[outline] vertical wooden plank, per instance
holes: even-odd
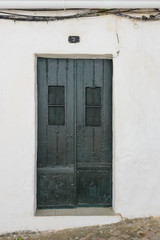
[[[104,63],[104,87],[105,91],[104,110],[104,130],[106,134],[104,136],[104,142],[106,143],[104,153],[104,157],[107,163],[113,164],[112,163],[112,60],[105,60]],[[106,105],[107,107],[107,108],[105,107]]]
[[[84,86],[84,61],[82,60],[76,60],[76,80],[77,84],[76,95],[76,99],[75,99],[77,107],[76,116],[76,120],[77,144],[76,148],[77,154],[76,152],[77,158],[77,162],[82,161],[84,161],[85,144],[84,141],[84,126],[85,122],[84,121],[85,117],[85,113],[84,109],[85,105]],[[83,147],[83,152],[82,150]]]
[[[47,108],[48,108],[46,100],[47,96],[47,59],[42,58],[38,58],[37,61],[37,69],[38,85],[37,83],[38,91],[38,166],[45,166],[47,161],[46,155],[47,147],[47,137],[46,139],[47,134],[47,130],[46,126],[48,110]]]
[[[71,59],[67,59],[66,62],[66,157],[67,155],[66,159],[65,164],[72,164],[72,166],[75,162],[75,76],[74,74],[75,68],[74,64],[75,60]]]
[[[48,159],[48,167],[51,167],[56,166],[57,162],[56,147],[56,130],[54,126],[50,126],[49,128],[48,135],[48,147],[47,151]]]
[[[57,126],[57,132],[58,132],[57,136],[58,148],[58,165],[64,165],[66,161],[67,157],[66,152],[66,140],[67,136],[66,135],[67,131],[66,130],[66,126],[59,126],[58,128]],[[68,103],[66,101],[66,70],[67,60],[65,59],[57,59],[57,73],[56,71],[57,79],[57,85],[60,86],[64,86],[65,88],[65,125],[66,125],[66,121],[67,121],[66,117],[66,113],[68,105]]]
[[[86,127],[84,122],[84,130],[85,128],[84,135],[84,141],[85,149],[84,147],[85,153],[84,151],[85,157],[85,162],[88,163],[92,163],[94,159],[94,142],[93,138],[94,134],[94,131],[92,127]],[[95,79],[94,72],[94,60],[90,59],[85,59],[87,60],[83,60],[85,64],[84,65],[84,98],[86,98],[86,87],[93,87],[94,85],[94,77]],[[85,112],[85,109],[84,110]]]
[[[49,86],[52,85],[56,86],[57,84],[57,78],[58,72],[57,70],[59,66],[58,64],[58,60],[56,59],[48,59],[48,84]]]
[[[94,139],[95,151],[95,162],[100,164],[102,161],[101,154],[104,150],[103,147],[105,143],[103,141],[102,135],[106,133],[103,133],[103,126],[102,115],[104,104],[103,105],[104,97],[104,91],[105,91],[103,87],[104,87],[103,84],[104,77],[103,70],[103,60],[101,59],[96,59],[95,62],[95,86],[101,88],[101,122],[101,126],[99,127],[95,127],[95,135]]]
[[[52,125],[48,125],[47,123],[48,141],[48,153],[47,151],[49,166],[51,166],[52,167],[57,165],[58,163],[58,143],[59,127]],[[57,86],[57,81],[58,73],[59,63],[57,59],[48,59],[48,86]],[[48,97],[48,92],[47,95]]]
[[[95,61],[95,85],[96,87],[100,87],[102,88],[103,73],[103,61],[105,60],[101,59],[97,59],[93,61]],[[102,92],[102,89],[101,90]]]

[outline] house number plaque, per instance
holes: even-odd
[[[69,36],[68,38],[68,42],[71,43],[76,43],[80,42],[80,37],[78,36]]]

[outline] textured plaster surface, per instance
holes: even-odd
[[[29,23],[0,20],[0,77],[1,81],[0,94],[0,198],[0,232],[23,230],[55,230],[67,228],[116,222],[122,219],[118,216],[58,216],[40,217],[34,216],[36,208],[36,156],[37,142],[36,138],[37,130],[36,73],[36,56],[60,56],[89,57],[110,54],[116,56],[120,46],[120,53],[113,61],[114,70],[113,75],[113,206],[115,213],[119,213],[124,217],[140,217],[154,215],[160,215],[160,190],[159,186],[160,178],[160,95],[160,50],[159,46],[160,22],[144,23],[138,23],[125,19],[117,19],[113,16],[91,18],[48,23]],[[79,35],[81,39],[80,44],[68,44],[68,35]],[[117,28],[120,44],[118,45],[116,33]]]
[[[160,180],[160,129],[159,125],[160,117],[160,82],[159,78],[160,74],[160,49],[159,45],[160,23],[137,23],[123,19],[118,21],[118,25],[120,44],[120,56],[114,60],[114,71],[113,84],[114,94],[113,98],[114,110],[114,125],[113,129],[114,135],[114,153],[113,162],[114,166],[115,200],[114,202],[115,210],[125,217],[133,217],[156,216],[160,215],[160,188],[158,187]]]

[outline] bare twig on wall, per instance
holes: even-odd
[[[89,17],[95,17],[109,15],[116,15],[116,16],[135,20],[140,21],[156,21],[160,20],[160,10],[158,9],[97,9],[92,9],[94,10],[90,10],[83,12],[82,12],[75,14],[60,16],[39,16],[31,14],[19,14],[15,12],[11,11],[0,11],[0,19],[10,20],[19,21],[29,21],[36,22],[40,21],[42,22],[57,21],[73,19]],[[38,12],[40,10],[33,10]]]

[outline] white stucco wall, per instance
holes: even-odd
[[[85,57],[114,55],[113,64],[114,69],[113,74],[113,210],[125,217],[140,217],[154,215],[160,215],[160,191],[159,187],[160,179],[160,59],[160,47],[159,43],[160,29],[160,22],[136,22],[111,16],[98,17],[45,23],[27,23],[0,20],[0,78],[1,82],[0,93],[0,233],[8,231],[25,230],[36,230],[59,229],[89,225],[109,223],[119,221],[120,217],[95,216],[89,217],[62,217],[58,216],[46,217],[34,217],[36,206],[35,202],[36,186],[36,139],[37,129],[36,78],[36,56],[56,56]],[[68,44],[68,35],[80,35],[81,41],[77,44]],[[117,40],[116,28],[118,33],[120,44]],[[117,50],[121,51],[117,57]]]

